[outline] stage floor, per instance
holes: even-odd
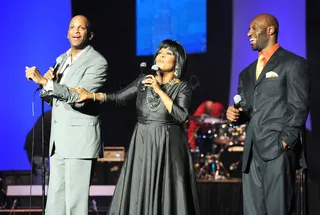
[[[242,215],[242,200],[243,202],[241,179],[230,179],[225,180],[217,180],[213,181],[204,180],[198,181],[198,188],[201,212],[201,215]],[[5,189],[7,193],[8,203],[10,209],[12,205],[12,202],[16,199],[18,200],[17,211],[11,211],[11,214],[24,214],[29,213],[29,209],[31,208],[30,214],[41,214],[42,190],[42,186],[33,186],[30,188],[24,174],[15,173],[14,177],[10,174],[8,174],[9,178],[3,180],[7,183]],[[89,206],[90,210],[89,214],[98,214],[93,210],[92,203],[94,200],[100,213],[105,213],[107,210],[110,203],[115,186],[113,185],[92,185],[90,191]],[[309,215],[320,215],[320,183],[313,181],[309,181],[308,185]],[[10,211],[0,210],[0,214],[10,214]],[[299,187],[297,182],[296,193],[298,194]],[[30,190],[32,195],[30,196]],[[30,204],[30,199],[31,201],[31,207]]]

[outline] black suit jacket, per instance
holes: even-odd
[[[252,144],[256,144],[257,152],[263,160],[268,161],[276,158],[284,152],[282,141],[283,141],[293,148],[300,142],[299,137],[300,133],[304,128],[309,110],[309,103],[310,85],[308,65],[305,59],[280,47],[272,56],[262,71],[257,81],[255,77],[255,72],[257,60],[242,71],[239,76],[238,94],[242,97],[241,105],[244,110],[240,117],[240,123],[249,122],[246,133],[246,137],[243,156],[243,165],[242,170],[246,171],[248,166],[248,162],[252,146]],[[266,74],[271,71],[277,73],[278,77],[266,78]]]

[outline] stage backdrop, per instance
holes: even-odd
[[[25,66],[37,66],[42,73],[45,73],[49,67],[54,65],[57,56],[68,49],[69,45],[67,38],[68,25],[71,17],[71,2],[64,0],[53,0],[49,1],[31,0],[29,1],[19,0],[2,2],[2,10],[0,17],[2,21],[2,29],[0,38],[2,42],[1,69],[2,79],[1,77],[0,91],[2,95],[0,110],[0,118],[2,122],[0,136],[0,170],[19,170],[29,169],[30,167],[26,154],[23,148],[26,136],[32,127],[37,118],[41,115],[41,102],[37,93],[34,98],[34,92],[37,87],[34,83],[27,81],[25,77]],[[32,116],[32,102],[35,97],[35,117]],[[46,111],[49,107],[46,104]]]
[[[206,0],[181,0],[177,1],[165,0],[151,0],[147,1],[143,0],[137,0],[136,3],[136,50],[138,56],[145,55],[153,55],[158,45],[163,39],[168,38],[179,41],[185,48],[188,54],[193,53],[202,53],[206,51],[207,36],[206,32],[207,26],[206,5]]]

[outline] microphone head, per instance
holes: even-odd
[[[146,62],[141,62],[140,67],[146,67],[147,66]]]
[[[63,59],[60,55],[56,60],[56,64],[61,64],[61,63]]]
[[[235,104],[239,104],[241,100],[241,96],[239,95],[235,95],[234,98],[234,102]]]
[[[54,70],[56,70],[60,67],[60,65],[62,62],[63,59],[60,55],[56,60],[56,62],[54,66],[53,65]],[[55,73],[56,71],[53,72]]]
[[[158,71],[159,69],[160,68],[156,65],[153,65],[151,68],[151,70]]]

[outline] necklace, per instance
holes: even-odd
[[[160,106],[161,102],[161,100],[158,94],[154,92],[154,89],[150,87],[147,93],[147,104],[149,109],[154,112],[158,110]],[[165,84],[161,84],[160,87],[167,95],[168,93],[174,84],[175,83],[175,79],[172,80]]]

